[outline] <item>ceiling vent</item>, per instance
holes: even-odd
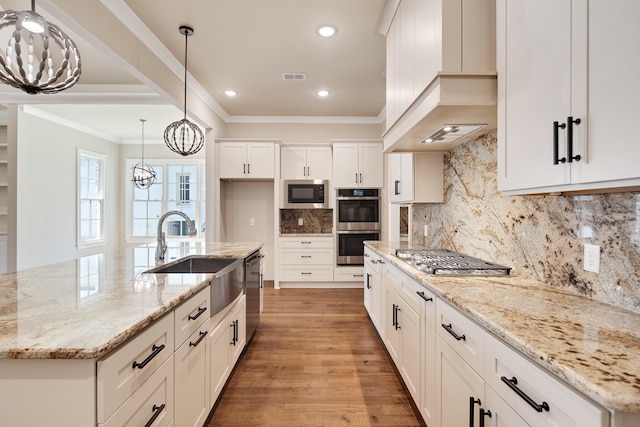
[[[285,81],[306,81],[307,77],[306,73],[283,73],[281,78]]]

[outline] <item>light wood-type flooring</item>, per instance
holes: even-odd
[[[403,386],[382,343],[370,322],[364,306],[362,289],[275,289],[267,287],[264,293],[264,309],[258,329],[232,375],[208,422],[207,426],[369,426],[425,426]]]

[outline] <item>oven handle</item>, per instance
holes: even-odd
[[[371,196],[355,197],[351,197],[337,196],[336,199],[338,201],[365,200],[380,200],[380,197]]]
[[[378,229],[376,230],[339,230],[335,232],[338,234],[379,234],[382,232]]]

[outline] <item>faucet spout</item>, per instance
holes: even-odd
[[[165,234],[162,230],[164,222],[169,216],[176,215],[183,217],[187,223],[189,227],[189,234],[192,238],[197,235],[197,229],[193,226],[190,218],[184,212],[178,211],[168,211],[160,217],[158,221],[157,234],[157,242],[156,255],[155,257],[156,261],[160,261],[164,260],[165,252],[166,254],[167,247],[165,239]]]

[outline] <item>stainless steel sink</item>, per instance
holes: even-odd
[[[242,259],[228,258],[191,257],[181,259],[173,264],[165,265],[148,270],[146,273],[220,273],[228,267],[231,269],[235,268],[236,266],[231,267],[235,262],[242,263]]]

